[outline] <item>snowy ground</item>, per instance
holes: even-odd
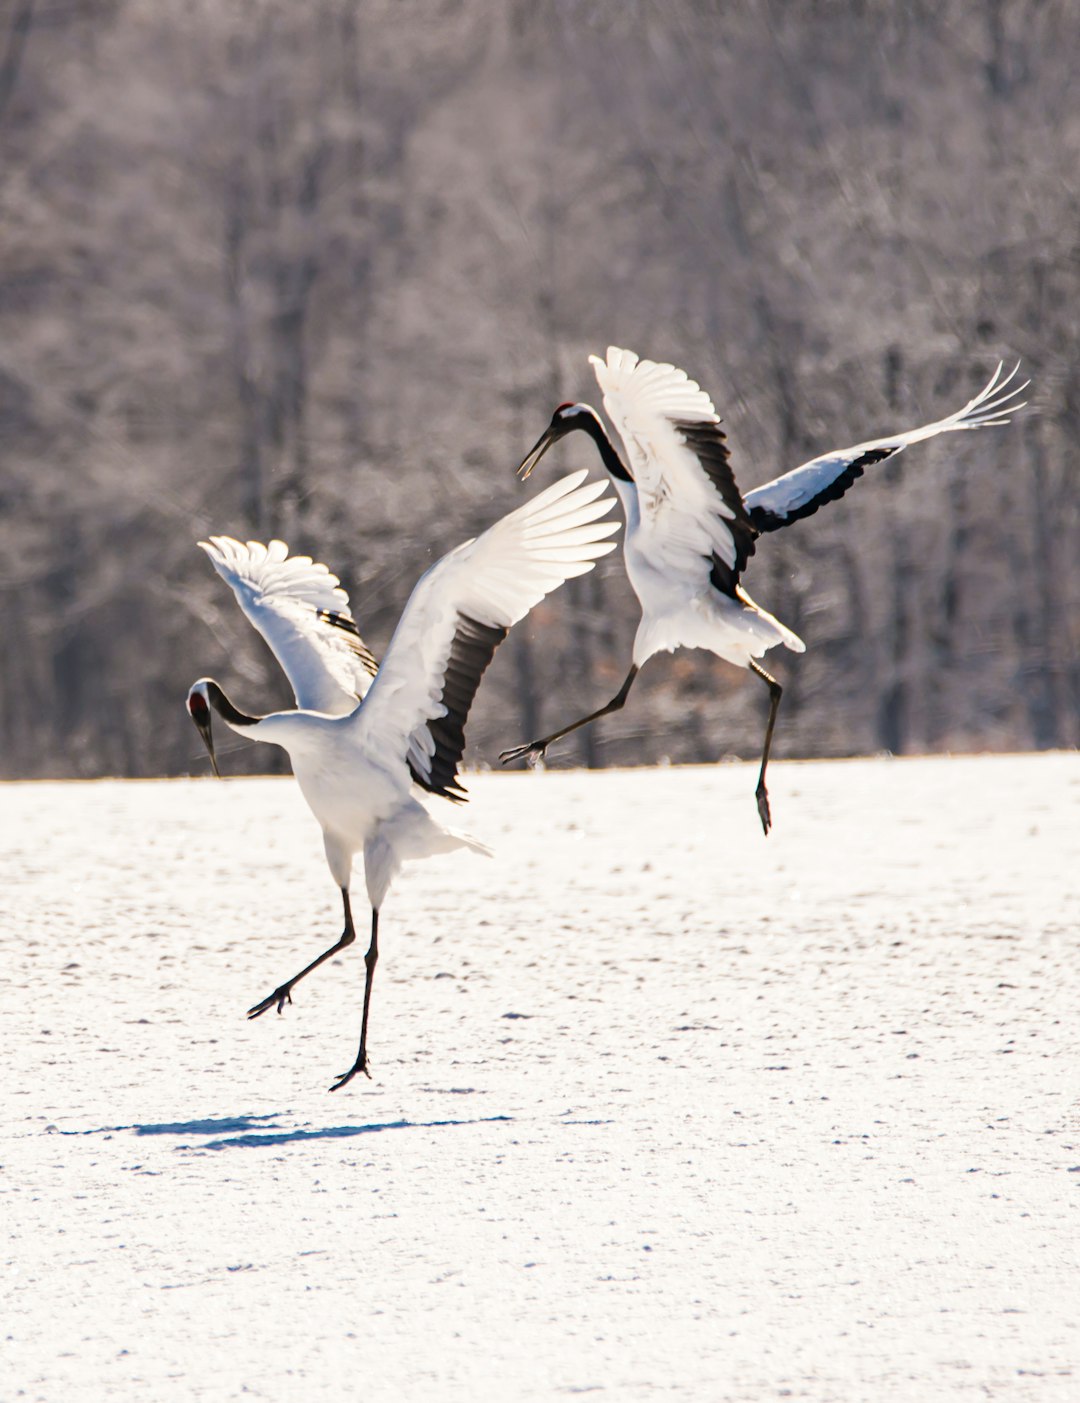
[[[49,1400],[543,1400],[593,1392],[616,1400],[1038,1400],[1080,1399],[1078,912],[1080,908],[1080,756],[774,765],[774,834],[760,835],[748,767],[473,777],[467,828],[498,850],[494,862],[462,853],[405,870],[385,907],[371,1031],[375,1079],[326,1092],[355,1056],[363,965],[357,948],[301,985],[293,1008],[248,1024],[242,1011],[337,936],[340,915],[316,828],[291,780],[11,785],[0,788],[4,1032],[4,1277],[0,1397]]]

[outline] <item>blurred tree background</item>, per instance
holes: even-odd
[[[867,475],[842,503],[767,541],[744,578],[749,592],[807,639],[805,657],[769,655],[787,690],[775,752],[783,756],[1072,746],[1080,742],[1080,101],[1080,34],[1073,0],[806,0],[742,0],[307,0],[0,0],[0,725],[3,776],[177,774],[206,767],[182,700],[192,679],[210,672],[249,710],[289,703],[283,677],[194,543],[208,532],[283,539],[339,572],[369,644],[381,650],[415,578],[436,556],[522,500],[512,470],[562,399],[600,400],[585,355],[614,343],[687,368],[718,403],[744,490],[822,451],[930,420],[959,407],[1004,359],[1022,358],[1034,405],[1006,429],[938,439]],[[500,649],[474,711],[471,754],[476,761],[609,698],[627,667],[637,609],[617,555],[554,596]],[[605,764],[758,754],[765,696],[752,678],[700,653],[651,661],[625,713],[565,741],[551,762]],[[568,440],[529,484],[595,461],[590,444]],[[273,758],[262,746],[229,756],[234,773]]]

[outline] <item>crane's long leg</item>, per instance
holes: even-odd
[[[783,693],[782,686],[766,671],[751,659],[749,669],[765,681],[769,688],[771,702],[767,724],[760,770],[756,790],[756,797],[758,810],[765,835],[769,833],[771,826],[771,815],[765,777],[777,713]]]
[[[282,1012],[285,1003],[291,1003],[291,989],[308,974],[332,956],[355,941],[355,932],[348,889],[342,887],[345,919],[345,927],[339,940],[306,966],[296,975],[277,988],[271,994],[248,1010],[247,1018],[252,1019],[258,1017],[276,1003],[278,1014]]]
[[[500,753],[500,761],[505,764],[521,758],[543,756],[548,746],[555,741],[601,717],[621,709],[624,705],[639,668],[635,664],[630,670],[619,692],[603,707],[542,739],[536,740]]]
[[[371,943],[365,955],[366,975],[360,1044],[357,1057],[351,1069],[337,1080],[330,1090],[334,1091],[346,1085],[359,1071],[370,1077],[366,1053],[366,1041],[373,975],[378,959],[378,909],[372,908]]]

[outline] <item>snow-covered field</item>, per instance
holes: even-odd
[[[242,1012],[336,937],[341,915],[316,828],[291,780],[11,785],[0,788],[4,1043],[4,1275],[0,1397],[49,1400],[535,1400],[594,1393],[616,1400],[1077,1400],[1080,1396],[1079,1109],[1080,755],[777,765],[770,771],[775,833],[760,835],[750,767],[474,776],[463,826],[497,850],[493,861],[462,853],[405,869],[384,909],[370,1042],[375,1080],[326,1091],[357,1051],[363,941],[298,988],[292,1009],[248,1023]]]

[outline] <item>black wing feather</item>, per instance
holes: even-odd
[[[890,457],[899,450],[902,444],[890,447],[879,447],[868,450],[853,460],[820,492],[804,504],[785,513],[780,514],[759,506],[750,506],[747,517],[758,533],[765,533],[786,527],[815,513],[821,506],[839,499],[867,468]]]
[[[716,490],[731,516],[724,515],[724,523],[730,532],[735,546],[735,561],[732,566],[713,554],[710,581],[717,590],[734,598],[739,577],[754,550],[759,529],[746,509],[730,464],[730,455],[725,435],[719,424],[700,421],[672,421],[685,442],[698,459],[703,471]]]
[[[508,634],[507,627],[488,625],[460,613],[445,672],[441,701],[446,708],[446,715],[427,721],[427,727],[435,744],[428,778],[418,777],[413,770],[414,779],[430,792],[460,803],[467,801],[467,793],[458,780],[457,768],[462,758],[465,745],[464,727],[480,681],[497,647]]]
[[[376,659],[361,637],[357,624],[349,615],[320,608],[317,612],[317,619],[346,634],[345,642],[357,656],[365,670],[373,677],[377,674],[378,666]]]

